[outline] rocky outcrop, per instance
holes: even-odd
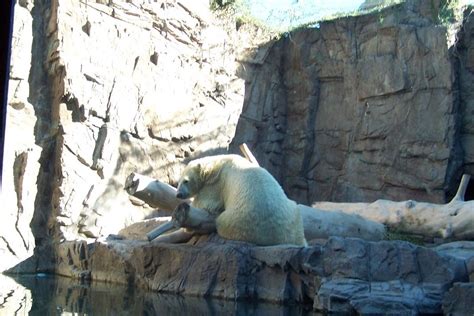
[[[292,198],[304,204],[322,200],[339,201],[373,201],[380,198],[395,200],[414,200],[441,203],[447,194],[453,194],[463,169],[469,169],[469,115],[465,115],[462,143],[465,151],[463,164],[460,137],[460,115],[455,57],[451,52],[456,46],[449,36],[455,34],[439,23],[439,16],[448,13],[440,1],[407,1],[402,4],[386,9],[375,14],[341,18],[320,23],[316,27],[297,30],[288,34],[264,49],[266,58],[247,61],[250,75],[246,82],[246,96],[234,140],[235,145],[244,142],[248,143],[261,165],[267,168],[280,182]],[[460,64],[465,76],[473,74],[468,68],[469,44],[461,44],[466,47],[460,58],[467,61]],[[468,112],[471,89],[467,88],[464,98],[464,111]],[[465,86],[473,80],[460,78]],[[464,36],[464,42],[469,42],[468,36]],[[468,11],[466,16],[472,20]]]
[[[180,245],[151,243],[137,240],[112,240],[92,244],[68,242],[61,245],[61,255],[58,264],[60,274],[78,278],[132,285],[160,293],[171,293],[189,296],[235,300],[266,301],[276,303],[297,303],[303,305],[311,305],[317,311],[372,313],[406,312],[410,314],[425,313],[441,313],[444,296],[456,281],[471,285],[465,260],[439,251],[399,241],[370,242],[357,239],[333,237],[325,241],[314,241],[310,247],[289,247],[285,246],[259,247],[244,243],[224,240],[214,235],[194,239],[187,244]],[[465,244],[465,249],[473,246]],[[451,247],[459,249],[459,245]],[[471,259],[474,254],[471,249]]]
[[[78,1],[37,0],[16,2],[8,112],[3,194],[7,203],[9,232],[1,232],[0,249],[2,257],[1,271],[31,256],[36,243],[38,255],[45,258],[54,256],[54,244],[62,240],[95,239],[118,231],[126,226],[156,214],[153,208],[129,198],[123,187],[126,178],[133,170],[174,184],[184,163],[193,157],[225,151],[233,136],[243,97],[243,81],[236,76],[236,46],[240,39],[232,22],[217,19],[207,8],[207,2],[185,1]]]

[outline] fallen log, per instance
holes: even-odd
[[[460,185],[454,198],[448,204],[436,204],[424,202],[408,201],[397,202],[386,200],[378,200],[372,203],[347,203],[317,202],[312,204],[312,207],[327,210],[337,210],[349,214],[357,214],[367,219],[386,225],[390,231],[405,234],[421,235],[426,238],[439,238],[449,240],[474,240],[474,201],[464,201],[464,196],[470,177],[469,175],[463,175]]]
[[[131,173],[127,178],[125,182],[125,190],[131,195],[145,202],[152,207],[162,209],[160,210],[171,212],[180,204],[184,202],[188,202],[190,201],[178,199],[176,196],[176,190],[173,186],[147,176],[135,173]]]

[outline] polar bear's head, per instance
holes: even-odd
[[[178,185],[176,197],[180,199],[187,199],[192,197],[196,195],[202,187],[203,183],[200,176],[201,166],[199,163],[195,164],[190,163],[184,170],[179,180]]]
[[[180,199],[187,199],[196,196],[205,185],[210,185],[216,183],[219,178],[223,165],[223,160],[218,158],[221,156],[213,156],[202,158],[192,161],[187,165],[182,174],[178,183],[178,185],[176,197]]]

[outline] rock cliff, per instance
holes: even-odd
[[[441,16],[449,14],[441,1],[407,1],[374,14],[340,18],[293,32],[263,48],[266,58],[259,60],[249,60],[246,64],[249,74],[246,81],[246,94],[233,145],[247,142],[262,165],[272,172],[292,198],[304,204],[310,204],[315,201],[373,201],[380,198],[399,200],[413,199],[440,203],[453,193],[453,183],[458,182],[463,171],[472,173],[472,101],[471,90],[472,80],[471,17],[468,9],[463,27],[458,30],[440,24]]]
[[[2,233],[1,245],[2,257],[1,270],[31,256],[36,243],[39,254],[53,249],[52,244],[64,240],[93,239],[113,233],[128,225],[154,215],[154,210],[139,202],[130,200],[123,187],[126,178],[133,170],[170,183],[176,181],[183,164],[191,158],[225,151],[233,137],[243,98],[243,81],[236,76],[236,48],[240,38],[233,24],[212,14],[207,7],[207,1],[75,1],[37,0],[17,2],[15,6],[15,26],[13,42],[3,186],[3,195],[7,203],[9,232]]]

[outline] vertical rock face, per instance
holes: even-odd
[[[242,83],[235,76],[235,60],[230,47],[224,45],[229,36],[222,27],[215,26],[211,13],[190,1],[175,2],[123,1],[110,6],[91,2],[59,1],[57,8],[57,16],[51,20],[56,38],[50,56],[58,56],[50,62],[49,71],[64,70],[59,76],[57,117],[61,144],[61,183],[56,189],[57,203],[56,214],[62,221],[62,231],[66,239],[74,239],[78,231],[89,238],[106,235],[148,215],[150,211],[133,208],[123,188],[124,178],[134,170],[173,184],[179,175],[180,164],[188,158],[225,149],[233,136],[241,105]]]
[[[317,200],[348,201],[369,201],[381,198],[398,200],[411,199],[435,202],[443,202],[449,182],[459,170],[462,159],[458,152],[457,123],[458,116],[454,68],[449,52],[446,27],[436,24],[440,8],[438,2],[408,1],[403,4],[384,10],[377,14],[345,18],[320,23],[316,28],[295,31],[273,44],[264,61],[249,63],[255,74],[246,83],[246,97],[234,140],[235,145],[244,142],[249,143],[261,164],[271,171],[283,185],[290,197],[302,203],[310,203]],[[464,148],[469,141],[469,136],[465,133]],[[464,126],[470,125],[466,119]]]
[[[461,132],[460,138],[464,155],[464,162],[466,173],[470,174],[474,174],[474,43],[473,39],[474,31],[474,18],[470,9],[465,12],[465,19],[459,35],[459,41],[454,53],[458,58],[459,75],[458,79],[459,83],[460,99],[460,110]]]
[[[15,7],[15,27],[12,54],[3,194],[7,203],[8,230],[0,239],[1,258],[12,257],[11,261],[2,260],[0,271],[32,255],[35,242],[39,253],[45,252],[53,243],[65,240],[96,238],[116,232],[125,226],[148,216],[154,211],[148,206],[133,206],[123,187],[126,176],[134,171],[172,183],[176,181],[183,163],[198,156],[225,151],[233,136],[242,103],[244,82],[237,77],[234,49],[235,29],[215,18],[208,9],[208,1],[78,1],[38,0],[18,2]]]
[[[32,21],[31,8],[16,4],[12,45],[17,50],[12,54],[9,84],[9,105],[7,110],[6,133],[3,167],[2,192],[2,218],[0,242],[0,272],[14,264],[27,258],[32,255],[35,244],[34,237],[29,226],[35,209],[35,199],[37,192],[36,181],[40,167],[39,160],[41,153],[41,149],[35,142],[35,126],[37,119],[34,106],[30,103],[28,98],[31,93],[29,85],[32,44]]]

